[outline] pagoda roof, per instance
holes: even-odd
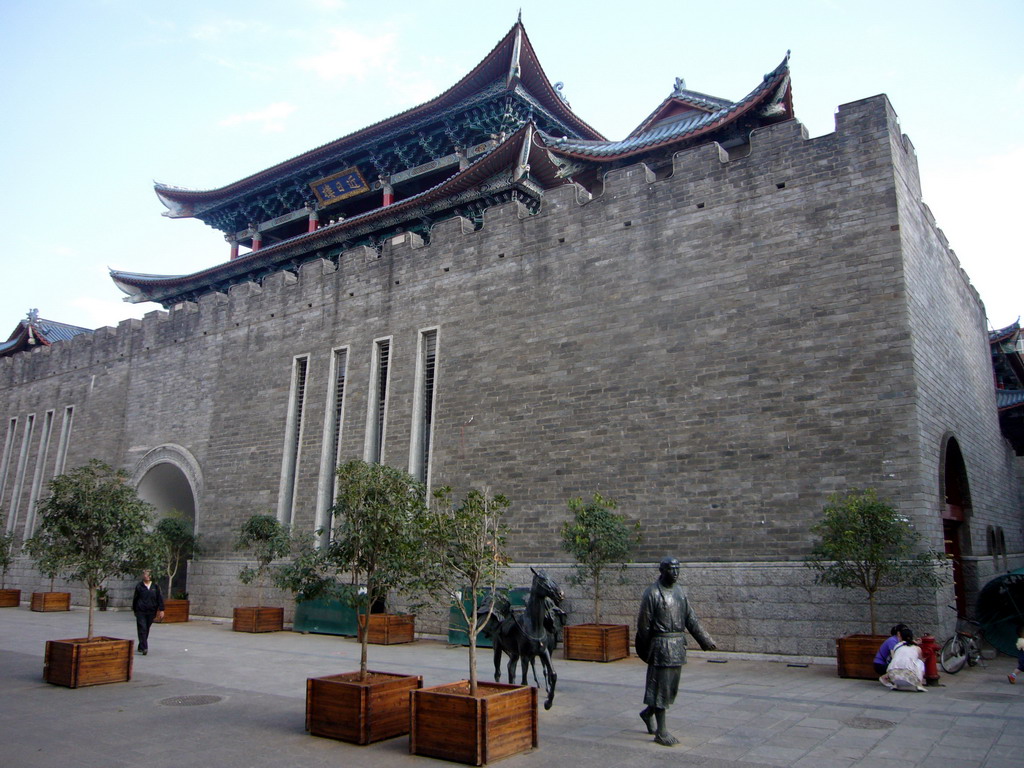
[[[55,321],[39,318],[37,310],[32,309],[28,314],[26,318],[20,321],[6,342],[0,343],[0,357],[7,356],[39,346],[48,346],[57,341],[67,340],[83,333],[93,333],[92,329],[72,325]]]
[[[541,105],[584,137],[599,141],[604,137],[575,114],[547,78],[521,21],[517,21],[505,36],[479,64],[458,82],[436,98],[223,187],[209,190],[193,190],[160,183],[154,185],[156,194],[168,209],[163,215],[173,218],[190,218],[196,205],[208,206],[287,177],[319,159],[341,155],[384,134],[399,130],[431,113],[439,113],[466,100],[503,78],[506,90],[512,91],[521,83]]]
[[[989,331],[989,341],[993,344],[1011,338],[1020,331],[1020,321],[1019,320],[1005,328]]]
[[[664,150],[705,139],[709,139],[750,116],[768,117],[775,121],[792,118],[793,114],[790,82],[789,57],[788,53],[781,63],[772,71],[765,75],[761,83],[740,101],[733,102],[686,90],[677,85],[676,90],[666,99],[625,139],[618,141],[567,138],[543,137],[548,149],[559,156],[598,162],[618,161],[655,150]],[[683,114],[683,107],[693,113],[678,120],[663,121],[676,113]]]
[[[417,219],[433,204],[445,204],[457,195],[478,189],[482,183],[510,169],[509,185],[513,185],[527,174],[544,189],[571,183],[559,177],[557,166],[535,140],[537,133],[536,124],[529,122],[469,166],[434,186],[406,199],[340,221],[201,271],[184,275],[157,275],[110,270],[111,277],[132,303],[151,301],[173,304],[186,294],[218,290],[215,286],[245,281],[249,276],[268,268],[272,269],[317,249],[345,243],[355,237],[405,221]]]

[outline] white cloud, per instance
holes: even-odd
[[[319,54],[299,59],[297,63],[300,68],[314,73],[323,79],[329,81],[353,79],[362,79],[368,72],[387,67],[388,62],[396,55],[396,38],[394,34],[385,34],[377,36],[369,36],[348,28],[336,28],[329,31],[331,42],[328,50]]]
[[[66,317],[57,317],[52,319],[94,329],[106,326],[116,327],[120,321],[131,318],[140,318],[145,314],[156,309],[160,309],[159,305],[151,303],[139,304],[131,304],[115,299],[106,300],[87,296],[80,296],[69,299],[68,304],[78,312],[73,312],[74,320]]]
[[[280,132],[284,130],[284,124],[287,119],[296,109],[295,105],[285,102],[276,102],[264,108],[264,109],[230,115],[219,121],[218,125],[222,127],[233,127],[239,125],[251,123],[262,124],[261,128],[265,132]]]
[[[1018,181],[1024,174],[1024,146],[1009,148],[997,154],[967,156],[958,161],[931,168],[931,175],[923,185],[924,201],[932,208],[937,221],[986,305],[990,320],[995,327],[1007,326],[1024,311],[1019,288],[1024,282],[1024,252],[1017,233],[1019,198]]]
[[[231,19],[220,19],[222,20],[207,22],[193,27],[189,34],[191,38],[203,42],[221,42],[235,38],[246,38],[261,37],[271,31],[268,25],[260,22],[246,21]]]

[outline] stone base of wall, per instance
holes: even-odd
[[[704,627],[713,635],[722,651],[820,657],[835,656],[835,637],[870,632],[866,598],[861,591],[836,589],[814,585],[812,572],[798,562],[769,562],[761,563],[682,563],[680,581]],[[206,558],[189,562],[189,586],[192,616],[231,617],[234,606],[255,604],[257,589],[240,583],[236,577],[245,560]],[[946,606],[953,603],[951,586],[936,593],[926,590],[896,590],[879,593],[876,630],[883,635],[897,622],[907,623],[919,634],[932,634],[941,640],[952,633],[956,617]],[[658,577],[657,564],[632,564],[623,572],[612,572],[603,587],[602,622],[630,624],[632,639],[641,592]],[[530,567],[543,568],[565,590],[569,624],[593,621],[593,601],[587,592],[569,582],[574,570],[566,563],[525,563],[511,566],[503,585],[513,587],[530,585]],[[49,588],[49,581],[40,576],[27,558],[19,558],[10,571],[5,585],[28,592]],[[425,635],[448,636],[448,605],[438,604],[437,609],[417,613],[417,632]],[[262,604],[284,607],[286,625],[294,620],[293,595],[267,586],[263,592]],[[111,583],[112,608],[129,608],[135,578]],[[1005,570],[996,570],[991,557],[969,558],[981,585]],[[72,605],[86,605],[86,590],[79,585],[57,579],[55,589],[72,592]],[[1008,557],[1008,570],[1024,567],[1024,553]],[[394,598],[391,610],[409,610],[409,600]]]

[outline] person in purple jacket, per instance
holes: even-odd
[[[881,676],[885,674],[891,659],[894,647],[901,641],[900,635],[900,631],[907,628],[905,624],[899,623],[891,628],[890,636],[880,647],[874,658],[873,663],[875,673]]]

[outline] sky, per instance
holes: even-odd
[[[0,267],[0,341],[35,307],[42,317],[95,329],[159,309],[158,304],[126,304],[107,268],[154,274],[188,274],[228,260],[223,234],[195,220],[170,220],[153,192],[153,181],[196,189],[218,188],[431,99],[467,74],[511,28],[519,12],[548,78],[561,83],[575,113],[610,139],[621,139],[670,93],[678,76],[693,90],[735,100],[745,95],[790,51],[795,113],[813,137],[832,132],[837,106],[885,92],[918,153],[924,198],[987,308],[990,328],[1009,326],[1024,312],[1024,239],[1018,235],[1024,159],[1024,6],[1019,0],[856,2],[817,0],[707,2],[636,0],[626,3],[524,0],[477,3],[401,0],[376,3],[354,0],[185,0],[169,4],[139,0],[0,0]]]

